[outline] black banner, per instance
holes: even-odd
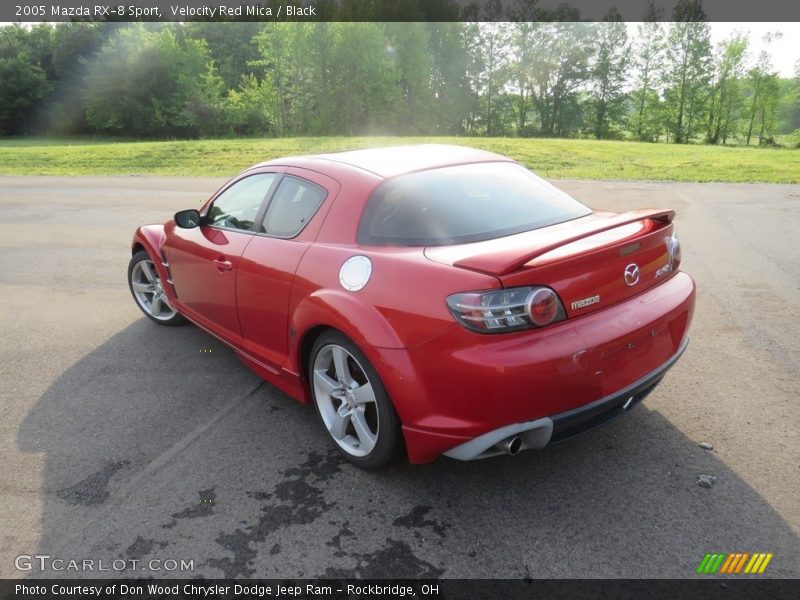
[[[800,2],[789,0],[761,0],[754,2],[743,0],[652,0],[652,8],[647,0],[253,0],[13,0],[0,3],[0,22],[105,21],[309,21],[485,21],[601,21],[613,10],[625,21],[657,20],[670,21],[698,19],[723,22],[755,22],[800,21]]]
[[[777,580],[752,577],[721,577],[686,580],[532,580],[459,580],[453,579],[431,580],[260,580],[180,580],[108,579],[102,580],[50,579],[0,580],[0,598],[19,600],[58,600],[125,599],[130,600],[209,599],[242,600],[273,598],[277,600],[298,598],[332,600],[424,598],[437,599],[531,599],[538,598],[578,600],[586,598],[605,598],[638,600],[644,598],[702,598],[706,600],[739,598],[781,600],[796,600],[800,595],[800,580]]]

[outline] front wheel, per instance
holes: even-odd
[[[128,269],[128,280],[130,290],[137,305],[148,318],[161,325],[172,326],[183,324],[185,320],[168,302],[163,285],[153,262],[146,250],[139,250],[131,259]]]
[[[378,375],[365,356],[350,340],[336,332],[328,332],[319,337],[312,350],[310,362],[310,385],[316,410],[324,426],[340,451],[347,460],[359,467],[372,470],[384,467],[395,457],[400,447],[399,419]]]

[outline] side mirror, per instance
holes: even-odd
[[[190,229],[198,227],[201,223],[201,217],[199,211],[195,209],[190,209],[186,210],[180,211],[174,215],[174,219],[177,226],[181,228]]]

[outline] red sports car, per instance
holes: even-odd
[[[422,463],[443,455],[468,460],[540,448],[586,431],[624,413],[650,393],[686,348],[695,299],[694,281],[679,270],[681,256],[670,210],[643,210],[621,214],[591,210],[507,157],[468,148],[427,145],[365,150],[273,160],[248,169],[223,186],[198,210],[180,211],[167,224],[140,226],[134,237],[129,272],[130,289],[139,308],[157,324],[174,325],[189,320],[231,346],[253,371],[300,402],[313,404],[336,446],[350,462],[365,468],[383,467],[404,445],[411,462]]]

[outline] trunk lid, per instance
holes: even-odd
[[[671,222],[674,216],[672,211],[641,210],[621,214],[597,212],[582,218],[533,231],[476,243],[425,248],[425,255],[431,260],[496,276],[505,287],[532,285],[547,285],[558,293],[569,317],[593,312],[633,297],[670,278],[672,274],[668,245],[673,229]]]

